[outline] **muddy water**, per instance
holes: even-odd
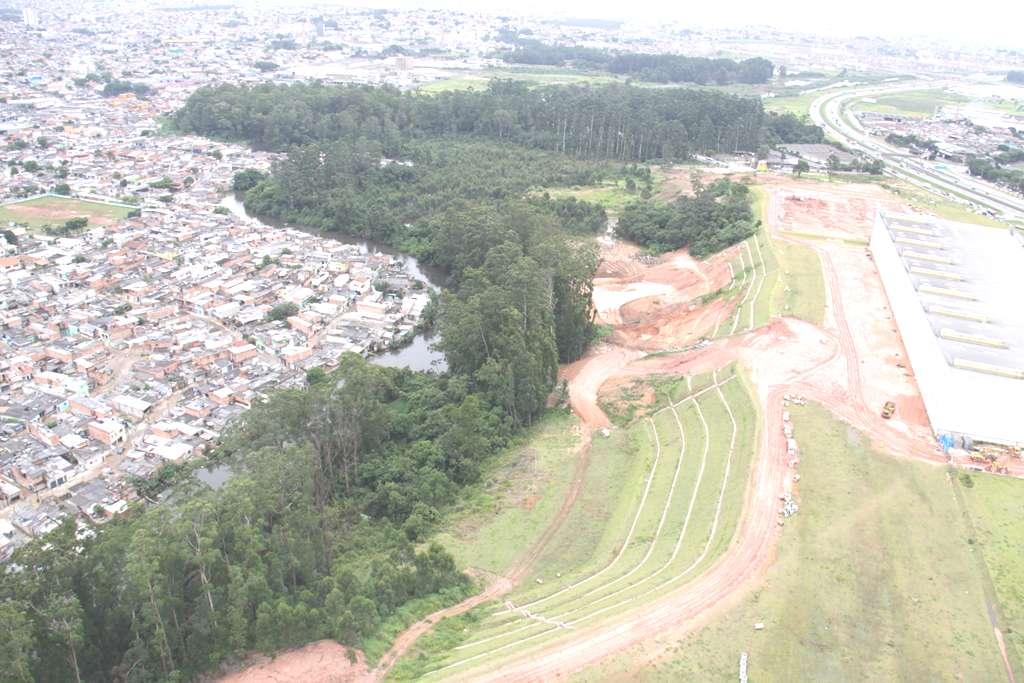
[[[403,367],[418,371],[430,371],[443,372],[447,367],[443,353],[433,347],[439,338],[432,332],[417,334],[409,344],[400,348],[371,355],[368,360],[379,365],[389,367]],[[344,244],[356,245],[368,252],[383,253],[398,257],[403,263],[405,269],[411,276],[425,282],[432,291],[438,291],[445,281],[445,276],[440,269],[421,263],[415,258],[375,241],[349,237],[335,233],[307,229],[302,226],[283,224],[285,226],[337,241]],[[278,225],[261,219],[247,213],[241,200],[232,194],[227,194],[220,203],[235,215],[265,225]]]

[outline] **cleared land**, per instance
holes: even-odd
[[[693,392],[606,438],[595,441],[583,493],[547,553],[540,555],[529,580],[503,604],[485,605],[439,629],[421,643],[419,649],[393,672],[398,678],[429,674],[438,679],[501,663],[503,656],[519,654],[572,636],[576,629],[600,624],[659,597],[700,575],[729,545],[738,523],[756,438],[756,412],[740,378],[730,368],[708,377],[697,378]]]
[[[944,468],[893,459],[873,451],[865,437],[817,405],[793,409],[793,420],[801,450],[800,512],[787,522],[779,547],[779,555],[764,586],[727,615],[689,637],[673,641],[669,633],[650,648],[651,656],[638,647],[579,676],[579,680],[736,680],[741,652],[749,653],[749,680],[765,681],[884,680],[1006,680],[1006,675],[986,611],[983,587],[977,571],[969,533],[952,494],[951,483]],[[646,668],[637,665],[650,657],[656,662]],[[755,623],[764,623],[764,631],[753,630]],[[655,655],[667,646],[668,657]]]
[[[31,228],[41,228],[46,225],[59,226],[70,219],[78,217],[88,217],[90,226],[106,225],[126,217],[132,209],[124,206],[50,195],[31,199],[0,205],[0,223],[11,221],[26,225]]]
[[[599,204],[612,213],[619,213],[624,206],[630,203],[641,200],[640,190],[632,191],[626,190],[626,179],[616,179],[603,182],[597,185],[545,189],[546,193],[553,198],[573,197],[580,200]],[[659,168],[651,168],[652,180],[652,196],[658,194],[662,185],[664,173]]]
[[[763,102],[765,110],[778,113],[790,113],[800,117],[809,116],[811,103],[821,95],[821,91],[813,91],[801,94],[789,95],[782,95],[763,99]]]

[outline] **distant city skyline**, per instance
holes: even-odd
[[[931,36],[949,41],[975,45],[996,44],[1010,48],[1021,46],[1020,27],[1024,22],[1024,3],[1010,3],[997,0],[981,0],[956,11],[940,4],[915,0],[908,2],[892,2],[884,0],[863,0],[855,6],[838,6],[804,0],[768,3],[745,0],[729,3],[680,4],[646,0],[626,4],[616,0],[564,0],[556,4],[538,0],[339,0],[337,4],[349,6],[393,7],[398,9],[437,8],[502,14],[605,19],[632,21],[648,18],[692,23],[695,27],[718,28],[765,25],[787,31],[813,33],[831,36],[875,36],[891,38],[901,36]],[[849,10],[849,15],[839,16],[841,10]]]

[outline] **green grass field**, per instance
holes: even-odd
[[[861,434],[817,405],[792,410],[796,436],[802,448],[799,511],[784,527],[777,558],[763,585],[711,625],[684,638],[662,637],[657,651],[666,652],[656,664],[638,671],[637,661],[649,661],[640,649],[629,651],[577,676],[577,680],[736,681],[741,652],[748,652],[750,681],[998,681],[1007,679],[988,617],[973,544],[945,468],[900,460],[876,453]],[[996,494],[1005,503],[988,514],[1001,544],[1000,556],[1011,567],[1020,567],[1020,531],[1010,530],[1020,513],[1019,490],[995,492],[975,477],[976,486],[967,493],[980,501]],[[1016,569],[1002,582],[1011,588],[1021,578]],[[753,629],[755,623],[766,624],[763,632]]]
[[[892,114],[915,118],[926,118],[932,116],[943,106],[952,106],[969,102],[968,98],[948,90],[940,89],[928,89],[895,93],[876,98],[874,102],[860,100],[853,104],[854,110]]]
[[[576,417],[563,411],[551,411],[523,437],[522,443],[507,449],[481,477],[482,482],[469,495],[462,497],[445,528],[434,540],[442,544],[452,555],[461,569],[472,569],[492,573],[503,573],[524,553],[557,513],[572,479],[576,463],[574,452],[578,442],[577,431],[579,422]]]
[[[984,215],[980,215],[970,210],[966,205],[955,202],[907,183],[889,179],[883,186],[907,202],[916,209],[937,215],[944,219],[990,227],[1005,228],[1006,224]]]
[[[125,218],[132,209],[122,206],[51,195],[0,205],[0,223],[11,221],[26,225],[30,228],[40,228],[46,225],[59,226],[71,218],[80,217],[88,218],[91,226],[111,222]]]
[[[635,609],[698,576],[726,549],[735,531],[752,461],[757,428],[756,411],[742,379],[731,367],[718,378],[722,384],[706,386],[677,405],[666,404],[649,418],[639,419],[627,428],[614,430],[609,439],[595,437],[584,488],[569,518],[537,562],[532,575],[509,599],[545,619],[530,619],[497,605],[486,606],[450,623],[445,623],[399,666],[400,678],[429,674],[438,679],[479,666],[491,667],[507,657],[551,644],[571,633],[556,624],[583,627],[616,619],[625,610]]]
[[[779,262],[780,276],[772,293],[771,302],[772,315],[792,316],[820,326],[823,322],[825,310],[825,288],[820,259],[811,247],[780,240],[773,240],[773,247]]]
[[[597,185],[553,188],[545,188],[544,192],[553,198],[575,197],[576,199],[599,204],[612,213],[619,213],[627,204],[641,200],[641,195],[639,190],[631,192],[626,189],[625,179],[620,178],[606,180]],[[664,180],[664,173],[660,168],[651,167],[652,187],[652,196],[656,196],[662,187]]]
[[[1000,609],[1005,641],[1019,681],[1024,675],[1021,657],[1024,651],[1024,528],[1020,520],[1024,514],[1024,480],[974,473],[969,476],[970,486],[959,484],[961,499],[965,501],[970,523],[973,527],[975,547],[979,548],[994,591],[994,598]]]
[[[820,91],[799,94],[783,95],[763,99],[763,104],[766,111],[783,114],[790,113],[800,117],[808,116],[810,111],[810,104],[824,93]]]

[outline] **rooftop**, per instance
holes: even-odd
[[[1024,307],[1020,302],[1020,293],[1024,291],[1024,235],[1014,232],[905,216],[889,216],[883,214],[882,218],[922,308],[948,364],[959,369],[1002,376],[1024,381]]]

